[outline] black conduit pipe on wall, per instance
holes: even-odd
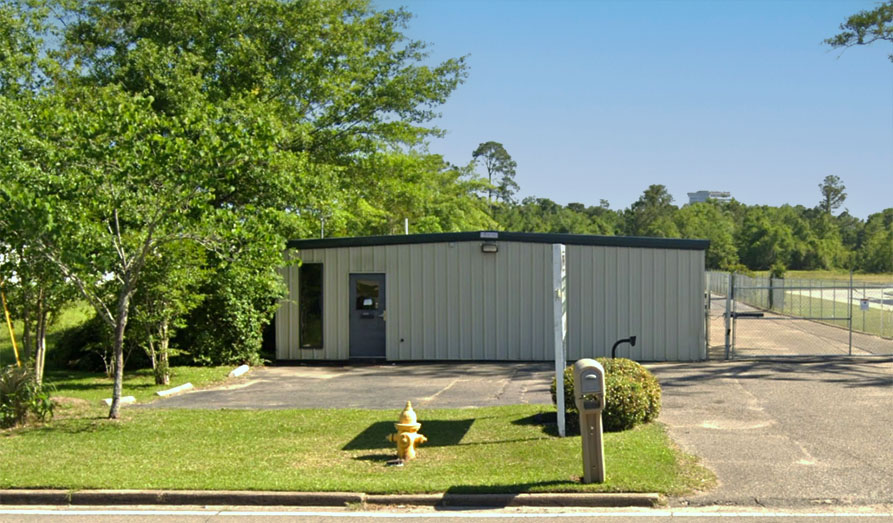
[[[616,350],[619,345],[623,343],[629,343],[633,348],[636,344],[636,336],[631,336],[631,337],[619,340],[615,342],[611,350],[611,355],[612,359],[616,359]]]

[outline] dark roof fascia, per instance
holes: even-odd
[[[607,236],[549,233],[537,233],[490,231],[478,231],[476,232],[438,233],[403,235],[328,238],[318,239],[291,240],[287,244],[287,248],[300,250],[351,247],[478,241],[499,241],[577,245],[692,250],[707,250],[710,240],[615,236]]]

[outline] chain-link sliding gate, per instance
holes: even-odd
[[[785,356],[848,356],[893,355],[893,285],[863,284],[854,285],[852,281],[754,278],[738,274],[709,272],[706,308],[708,356],[713,359]]]

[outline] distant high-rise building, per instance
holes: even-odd
[[[690,204],[707,201],[708,199],[712,199],[724,201],[727,201],[731,199],[730,193],[723,191],[711,191],[701,190],[703,191],[692,192],[688,193],[689,201]]]

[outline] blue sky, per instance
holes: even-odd
[[[893,206],[893,63],[887,57],[893,50],[885,41],[840,52],[822,44],[850,14],[876,6],[874,1],[617,1],[450,0],[374,1],[378,8],[406,7],[414,16],[406,32],[410,38],[429,42],[433,61],[467,55],[471,75],[442,108],[437,125],[448,132],[444,138],[431,141],[430,150],[457,164],[467,164],[476,145],[489,140],[501,142],[518,163],[517,179],[523,196],[547,197],[563,204],[575,201],[593,205],[606,198],[614,209],[627,208],[651,184],[666,184],[677,206],[687,202],[687,191],[724,190],[743,203],[777,205],[787,203],[815,206],[820,198],[818,185],[827,174],[839,175],[848,189],[844,207],[860,218]]]

